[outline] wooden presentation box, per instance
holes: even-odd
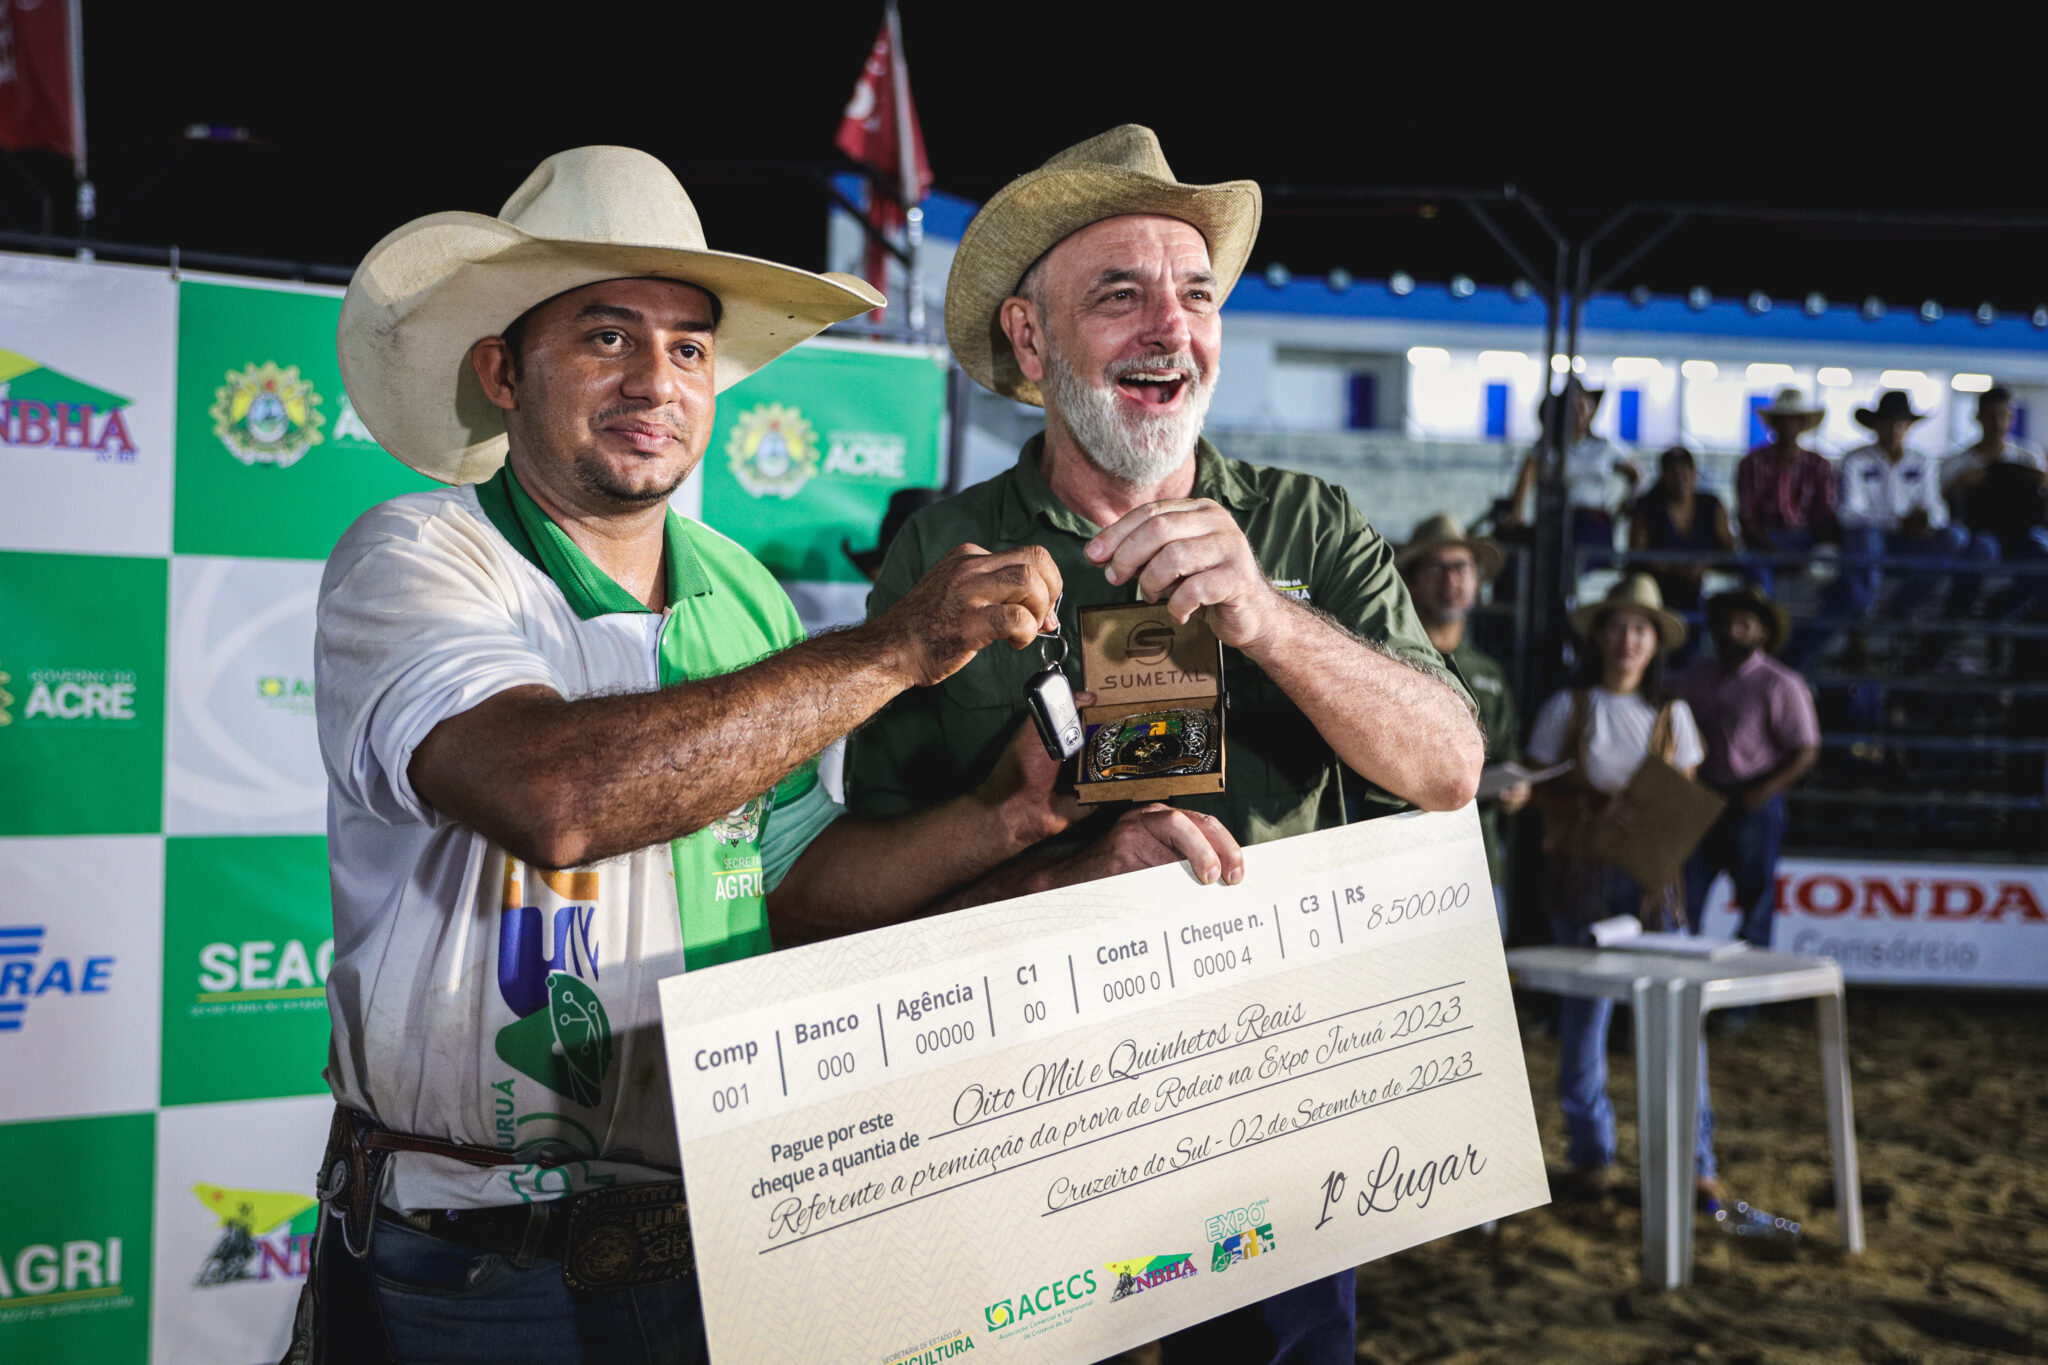
[[[1186,624],[1176,623],[1164,603],[1084,608],[1079,614],[1084,689],[1094,693],[1098,704],[1080,709],[1084,738],[1075,793],[1081,802],[1150,801],[1178,795],[1219,793],[1225,789],[1224,704],[1221,646],[1199,612]]]

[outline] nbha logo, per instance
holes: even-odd
[[[317,1226],[318,1204],[313,1197],[296,1193],[241,1189],[202,1183],[193,1186],[193,1193],[219,1220],[221,1234],[202,1264],[193,1283],[202,1288],[239,1282],[304,1278],[309,1269],[311,1243]]]
[[[90,451],[98,461],[133,463],[138,452],[122,413],[132,400],[86,383],[21,353],[0,349],[0,447]]]

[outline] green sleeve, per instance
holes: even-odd
[[[1470,690],[1430,642],[1395,565],[1392,546],[1370,526],[1342,489],[1329,489],[1336,502],[1336,549],[1317,560],[1317,580],[1312,586],[1312,602],[1358,636],[1443,679],[1471,706]]]
[[[847,809],[863,818],[894,818],[922,808],[937,800],[937,789],[917,778],[918,773],[949,773],[953,767],[945,749],[937,687],[914,687],[902,692],[867,723],[848,736],[844,773]],[[873,621],[901,599],[930,567],[919,518],[911,519],[892,544],[868,599],[866,620]]]
[[[772,805],[764,817],[758,846],[762,864],[764,893],[773,891],[806,848],[831,822],[846,813],[844,808],[832,800],[817,777],[816,759],[806,763],[775,789]]]

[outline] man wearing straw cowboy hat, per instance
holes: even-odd
[[[1489,537],[1469,537],[1463,525],[1449,513],[1438,513],[1419,523],[1396,556],[1397,565],[1433,646],[1455,667],[1472,695],[1485,736],[1487,763],[1509,761],[1518,750],[1516,717],[1511,685],[1500,663],[1477,647],[1466,627],[1481,586],[1499,572],[1505,559],[1500,545]],[[1530,801],[1531,785],[1519,781],[1480,803],[1480,816],[1503,935],[1508,926],[1499,815],[1518,812]]]
[[[414,221],[374,246],[349,286],[337,340],[352,401],[386,450],[451,488],[405,496],[367,512],[334,549],[321,587],[316,654],[319,735],[330,779],[329,830],[337,950],[328,983],[334,1034],[328,1077],[341,1106],[322,1173],[323,1215],[299,1342],[336,1360],[623,1361],[702,1359],[703,1343],[654,991],[661,977],[766,950],[770,910],[851,928],[902,914],[1068,823],[1034,736],[967,799],[896,824],[844,821],[815,781],[814,755],[901,690],[940,681],[986,645],[1034,641],[1062,586],[1044,551],[951,548],[889,614],[861,628],[806,642],[792,606],[763,568],[731,542],[668,509],[669,496],[703,456],[717,393],[830,324],[883,303],[867,284],[708,249],[691,202],[667,168],[640,151],[596,146],[549,157],[494,218],[452,211]],[[1219,857],[1197,830],[1155,822],[1163,857]]]
[[[1818,427],[1825,418],[1824,410],[1809,405],[1798,389],[1789,387],[1780,390],[1769,405],[1758,410],[1758,416],[1771,434],[1771,440],[1747,453],[1739,464],[1736,477],[1737,518],[1745,546],[1753,552],[1803,552],[1812,550],[1817,537],[1833,535],[1836,492],[1835,467],[1824,457],[1800,444],[1800,436]],[[1773,582],[1772,566],[1762,566],[1755,575],[1767,593]]]
[[[1309,477],[1230,461],[1200,436],[1216,377],[1223,301],[1245,265],[1260,217],[1260,190],[1247,180],[1201,187],[1176,181],[1151,130],[1128,124],[1072,147],[998,191],[964,232],[947,287],[947,336],[963,368],[987,389],[1046,409],[1046,431],[1026,444],[1014,468],[912,518],[891,549],[869,602],[870,620],[890,612],[951,539],[1049,550],[1066,585],[1061,624],[1074,632],[1081,606],[1163,600],[1183,622],[1199,609],[1223,644],[1231,711],[1228,791],[1182,801],[1248,843],[1314,830],[1341,820],[1341,763],[1368,780],[1376,813],[1409,803],[1446,810],[1471,800],[1483,756],[1470,705],[1422,631],[1384,543],[1343,494]],[[894,703],[849,742],[848,797],[855,813],[893,816],[952,799],[993,764],[1024,713],[1030,663],[987,654],[936,688]],[[1167,1343],[1168,1359],[1348,1360],[1356,1353],[1350,1273],[1298,1288]],[[1028,861],[997,873],[995,884],[1028,890],[1046,869]]]

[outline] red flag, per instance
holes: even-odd
[[[0,0],[0,145],[12,150],[46,150],[70,157],[83,175],[85,150],[78,0]]]
[[[851,159],[870,168],[889,189],[870,184],[869,221],[885,236],[900,231],[904,223],[902,199],[920,203],[934,182],[909,86],[907,70],[892,38],[892,16],[887,13],[864,64],[835,137],[835,144]],[[867,279],[882,286],[888,253],[871,239],[867,253]],[[898,120],[899,104],[907,118],[913,176],[903,174],[903,136]]]

